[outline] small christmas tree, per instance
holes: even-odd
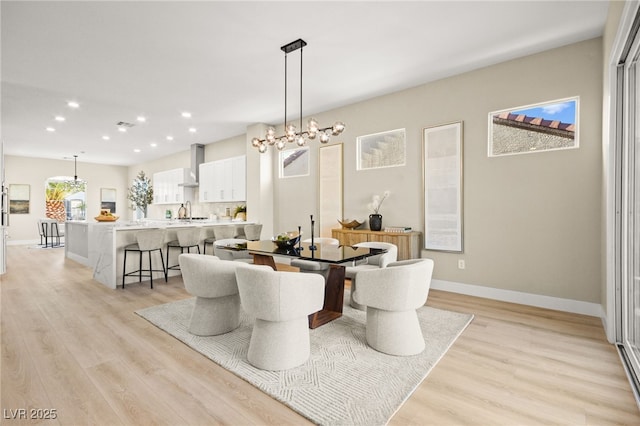
[[[134,179],[132,187],[128,188],[128,193],[127,198],[132,202],[131,207],[132,210],[140,209],[144,214],[145,218],[147,213],[147,205],[152,204],[153,200],[153,188],[150,179],[145,175],[144,171],[140,171],[135,179]]]

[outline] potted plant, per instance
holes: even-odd
[[[247,208],[246,210],[246,205],[239,205],[235,207],[234,216],[234,218],[244,221],[246,221],[246,214]]]
[[[150,179],[145,175],[144,171],[140,171],[134,180],[132,186],[128,188],[127,198],[131,201],[131,209],[136,210],[142,214],[142,218],[146,217],[147,213],[147,206],[153,202],[153,188]]]

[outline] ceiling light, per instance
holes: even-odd
[[[105,135],[101,137],[103,138],[101,139],[106,140],[110,140],[110,137],[107,135]]]
[[[146,118],[143,116],[138,116],[137,119],[138,122],[146,122]]]
[[[149,144],[151,145],[149,146],[153,147],[157,147],[157,143],[154,142]]]
[[[125,133],[128,130],[124,127],[118,127],[118,131]]]
[[[46,130],[50,132],[55,132],[55,128],[51,127],[47,127]]]
[[[57,116],[56,115],[55,120],[59,122],[63,122],[65,121],[65,117],[61,116]]]
[[[192,116],[190,112],[189,112],[186,111],[181,113],[181,116],[185,118],[191,118]]]
[[[345,127],[344,123],[340,122],[336,122],[332,127],[320,128],[317,122],[314,118],[309,119],[306,132],[302,130],[302,81],[303,47],[307,45],[304,40],[299,39],[281,47],[281,49],[285,54],[285,97],[284,116],[285,134],[282,136],[275,136],[275,127],[268,127],[265,138],[266,139],[252,138],[252,145],[258,149],[261,154],[267,151],[267,145],[276,145],[277,149],[282,150],[285,146],[287,142],[291,143],[295,141],[298,146],[305,146],[308,139],[315,139],[318,135],[321,143],[328,143],[331,135],[339,135],[344,131]],[[291,123],[287,123],[287,54],[300,49],[300,104],[299,129],[296,129],[295,125]]]
[[[141,150],[136,148],[137,149],[132,150],[136,153],[140,153],[141,151]]]
[[[67,103],[68,107],[73,108],[79,108],[80,104],[74,101],[70,101]]]
[[[188,129],[190,133],[196,133],[197,131],[197,129],[192,127]]]
[[[174,140],[173,136],[169,136],[171,135],[167,136],[166,135],[166,139],[169,141],[173,141]]]

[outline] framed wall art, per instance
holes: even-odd
[[[573,97],[513,108],[493,112],[489,113],[488,157],[531,153],[554,150],[573,149],[579,147],[579,97]]]
[[[280,151],[280,156],[279,160],[280,168],[280,178],[285,178],[303,176],[309,176],[309,159],[310,155],[308,146],[307,147],[299,148]]]
[[[405,129],[398,129],[394,130],[357,137],[357,170],[363,170],[388,167],[404,166],[406,159],[406,133]]]
[[[319,237],[331,237],[333,228],[340,227],[338,220],[342,219],[343,215],[343,146],[341,143],[332,145],[322,146],[319,149],[319,161],[318,182],[319,186],[318,190],[319,200]]]
[[[9,184],[9,214],[29,214],[30,206],[30,185],[26,184]]]
[[[425,231],[424,248],[428,250],[435,250],[453,252],[463,252],[463,121],[431,127],[423,129],[423,163],[424,197],[424,227]]]

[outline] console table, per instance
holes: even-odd
[[[398,249],[398,260],[415,259],[420,258],[420,242],[421,232],[414,231],[401,233],[365,230],[341,229],[332,229],[332,237],[338,240],[341,245],[346,245],[351,246],[358,243],[373,241],[390,243],[396,245]]]

